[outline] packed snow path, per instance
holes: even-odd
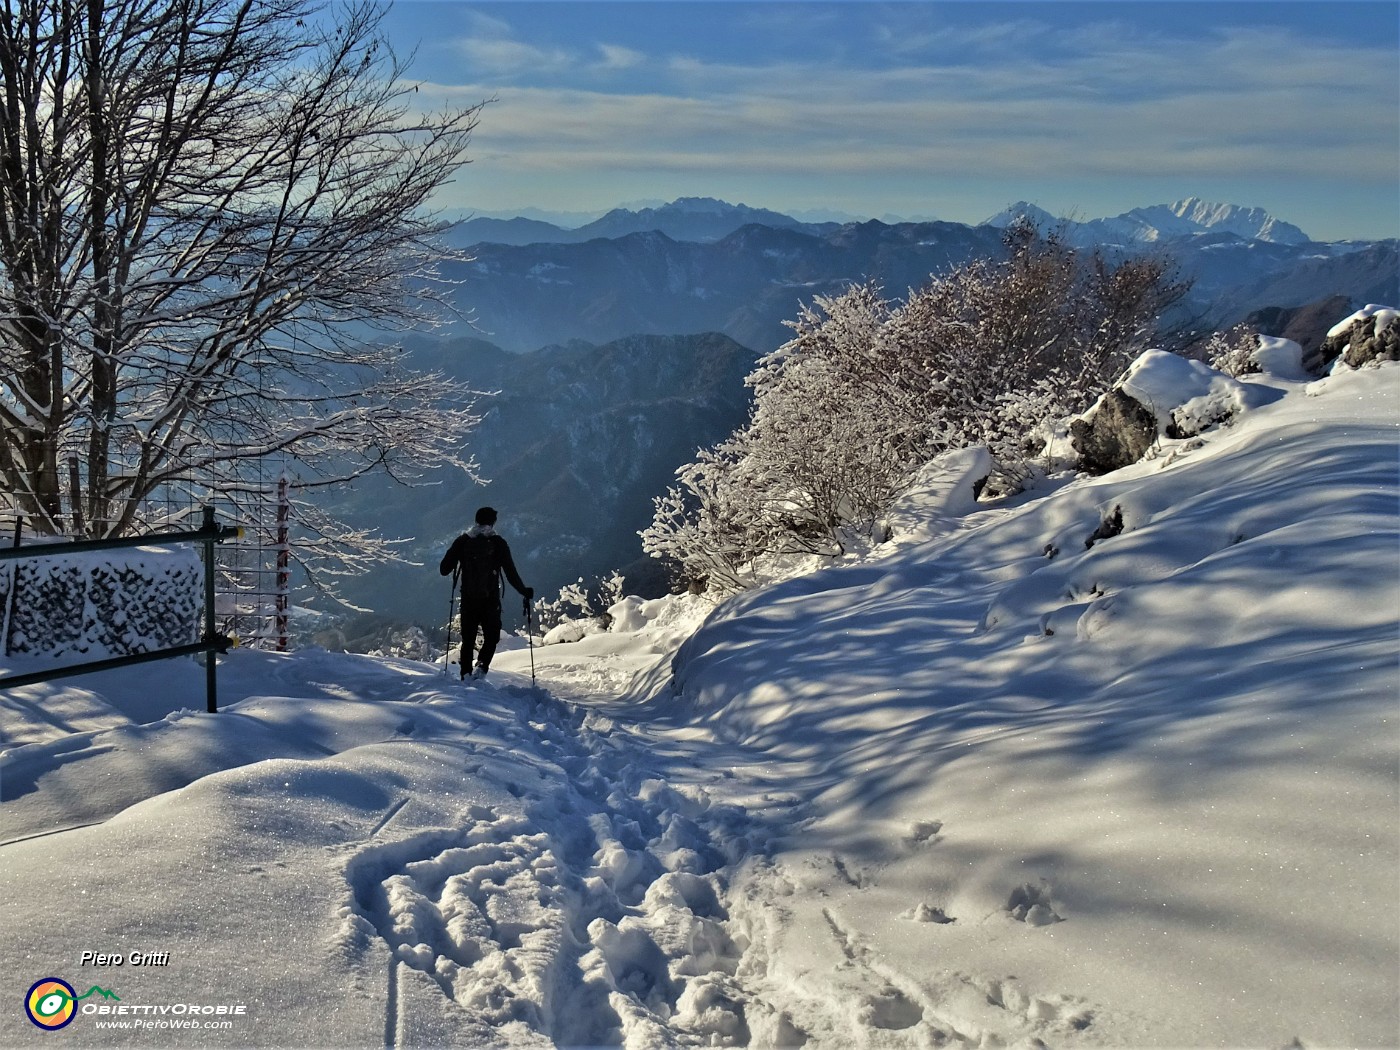
[[[60,944],[45,943],[46,958],[80,958],[92,935],[59,921],[74,896],[46,893],[38,902],[19,885],[41,868],[73,874],[71,895],[104,899],[177,960],[206,969],[222,958],[244,979],[220,982],[258,1014],[304,1009],[308,969],[340,988],[351,974],[356,1008],[335,1011],[345,1021],[337,1045],[429,1045],[710,1045],[716,1035],[732,1045],[750,1042],[742,995],[733,979],[741,953],[728,933],[719,868],[752,851],[753,819],[675,778],[659,779],[656,759],[598,715],[583,713],[529,686],[456,684],[415,665],[322,655],[281,662],[299,674],[318,663],[341,678],[320,686],[345,698],[249,699],[213,716],[178,715],[154,726],[71,735],[8,752],[1,836],[7,901],[30,900],[28,922],[43,924],[50,908]],[[68,795],[80,801],[81,827],[45,828],[42,819]],[[337,928],[320,950],[300,939],[316,931],[338,883]],[[144,997],[160,996],[163,973],[126,971]],[[214,929],[179,913],[206,892]],[[393,679],[418,683],[399,699],[386,699]],[[247,1042],[283,1046],[275,1027]],[[384,1016],[365,1030],[365,1010],[378,1000]],[[156,840],[147,866],[129,854]],[[289,757],[247,761],[252,748]],[[22,1027],[0,1036],[2,1045],[19,1045]],[[241,653],[232,663],[268,663],[270,658]],[[297,692],[315,692],[315,674]]]
[[[42,947],[15,951],[26,924],[10,926],[5,956],[50,971],[92,949],[161,950],[177,961],[169,970],[129,969],[101,975],[127,1003],[175,1002],[193,982],[218,987],[249,1009],[242,1034],[76,1028],[76,1045],[303,1045],[255,1019],[294,1013],[335,987],[335,1009],[321,1021],[329,1045],[446,1046],[626,1047],[979,1044],[1006,1025],[979,1026],[965,1010],[938,1009],[913,975],[883,966],[833,901],[824,906],[814,942],[774,957],[797,886],[769,858],[769,842],[810,818],[798,797],[768,785],[761,754],[739,745],[704,744],[700,763],[685,733],[620,722],[500,674],[492,685],[459,684],[411,662],[310,654],[284,659],[245,652],[230,661],[232,673],[292,687],[296,697],[251,697],[212,717],[182,713],[151,725],[72,734],[6,753],[0,885],[46,933]],[[1013,979],[968,979],[967,996],[1026,1027],[1085,1027],[1092,1014],[1067,996],[1029,997]],[[784,1002],[792,966],[843,971],[847,999]],[[110,926],[101,936],[63,919],[86,902],[100,902]],[[912,855],[937,843],[937,822],[914,823],[906,845]],[[41,815],[64,807],[78,804],[83,823],[44,829]],[[696,780],[728,783],[749,805],[719,802]],[[865,878],[855,861],[829,860],[852,887]],[[59,892],[24,895],[40,870]],[[0,1036],[0,1046],[30,1044],[17,1025]],[[952,922],[924,907],[910,921]]]
[[[724,928],[727,919],[715,870],[750,850],[743,813],[712,804],[703,791],[670,788],[647,763],[640,749],[611,732],[607,721],[585,716],[540,692],[507,687],[506,702],[520,711],[520,724],[504,728],[503,741],[511,753],[528,756],[500,786],[516,804],[473,805],[455,829],[414,834],[357,852],[346,868],[352,894],[341,937],[352,956],[381,941],[389,950],[385,1046],[507,1043],[511,1045],[709,1045],[713,1035],[747,1038],[742,995],[732,979],[741,953]],[[463,758],[468,774],[492,776],[471,750]],[[464,1012],[446,1011],[433,1000],[443,994]],[[392,806],[383,820],[387,827],[398,813]]]

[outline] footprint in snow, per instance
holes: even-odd
[[[1026,1020],[1038,1027],[1052,1026],[1067,1031],[1082,1031],[1091,1026],[1095,1014],[1082,998],[1059,994],[1032,994],[1014,976],[1004,979],[974,980],[973,984],[984,992],[988,1003]]]
[[[943,828],[943,822],[936,820],[919,820],[912,823],[905,837],[906,843],[911,846],[918,846],[935,840]]]
[[[893,986],[887,986],[868,998],[857,1011],[857,1020],[866,1026],[886,1030],[901,1030],[913,1027],[923,1021],[924,1009]]]
[[[901,919],[918,922],[941,924],[951,924],[957,920],[949,916],[940,908],[925,902],[921,902],[899,915]]]
[[[1043,883],[1039,886],[1027,883],[1014,890],[1009,897],[1006,909],[1012,918],[1032,926],[1045,926],[1064,920],[1053,908],[1049,887]]]

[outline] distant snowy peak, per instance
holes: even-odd
[[[668,219],[701,217],[762,223],[773,225],[788,225],[794,222],[789,216],[764,209],[756,209],[743,204],[733,204],[719,199],[704,197],[689,197],[678,199],[666,204],[634,210],[623,207],[612,210],[599,221],[622,218],[629,220],[664,221]]]
[[[671,212],[683,214],[729,214],[774,216],[787,218],[776,213],[760,209],[754,209],[741,203],[736,205],[719,199],[706,197],[684,197],[650,210],[656,212]]]
[[[1022,216],[1043,227],[1063,224],[1074,231],[1075,239],[1087,242],[1150,242],[1208,234],[1227,233],[1244,239],[1283,244],[1304,244],[1311,240],[1300,228],[1277,218],[1260,208],[1210,202],[1192,197],[1173,203],[1137,208],[1117,216],[1081,222],[1064,220],[1033,204],[1019,201],[986,220],[983,225],[1003,227]]]
[[[1310,239],[1300,228],[1278,219],[1260,208],[1208,202],[1192,197],[1172,204],[1135,209],[1116,218],[1100,221],[1138,227],[1137,239],[1150,241],[1167,237],[1188,236],[1200,233],[1231,233],[1243,238],[1286,244],[1307,243]]]
[[[980,225],[1004,228],[1023,218],[1028,220],[1041,229],[1058,225],[1063,221],[1044,209],[1025,201],[1019,201],[983,221]]]

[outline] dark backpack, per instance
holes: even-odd
[[[498,568],[494,545],[490,536],[483,535],[463,537],[460,544],[459,563],[461,571],[461,593],[465,596],[480,597],[499,596]]]

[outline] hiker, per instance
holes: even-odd
[[[524,585],[513,562],[507,542],[494,531],[498,513],[490,507],[482,507],[475,514],[475,526],[455,540],[440,563],[440,573],[444,576],[454,572],[460,572],[462,645],[459,658],[461,677],[466,678],[480,628],[481,642],[472,673],[473,680],[485,678],[500,637],[502,625],[502,593],[501,574],[523,596],[527,606],[534,596],[533,589]]]

